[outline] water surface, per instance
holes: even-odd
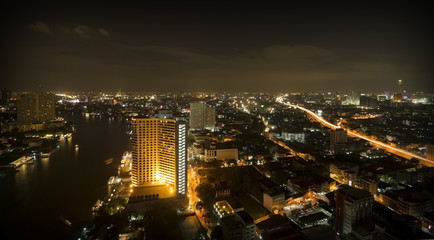
[[[105,118],[91,118],[87,119],[80,116],[68,115],[66,119],[75,123],[77,130],[70,139],[59,142],[60,149],[51,155],[49,159],[37,159],[34,165],[23,165],[15,175],[0,179],[0,204],[1,208],[0,215],[0,239],[23,239],[28,238],[39,239],[43,237],[50,239],[69,239],[76,235],[78,230],[84,225],[92,223],[91,207],[97,199],[101,199],[106,195],[107,189],[106,184],[109,177],[116,174],[118,165],[123,152],[129,149],[129,137],[126,133],[125,125],[118,120]],[[65,218],[72,223],[73,228],[69,229],[59,218]],[[105,159],[114,158],[113,162],[106,164]],[[78,151],[75,145],[79,145]]]

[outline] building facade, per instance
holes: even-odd
[[[201,101],[197,102],[190,103],[190,129],[197,130],[204,130],[202,129],[214,130],[215,126],[215,107],[207,107],[205,102]]]
[[[359,185],[360,185],[360,188],[370,192],[372,195],[376,195],[378,192],[378,179],[377,181],[376,177],[366,177],[368,176],[361,178]]]
[[[186,170],[187,155],[186,148],[186,122],[173,119],[147,118],[133,118],[132,150],[132,184],[136,187],[142,186],[157,182],[169,185],[175,188],[178,194],[186,194],[187,175]]]
[[[330,133],[330,149],[335,153],[343,153],[344,150],[347,142],[348,142],[347,133],[348,132],[343,129],[339,129],[341,128],[334,130]]]
[[[433,144],[429,144],[428,146],[427,144],[426,150],[427,148],[426,154],[426,158],[430,160],[434,160],[434,146]]]
[[[346,185],[340,185],[338,189],[335,192],[336,209],[335,207],[336,215],[336,232],[340,235],[346,236],[351,234],[352,230],[359,226],[363,226],[372,222],[372,208],[374,200],[372,195],[367,191]]]
[[[187,159],[188,161],[187,152],[187,147],[186,143],[187,135],[187,122],[183,119],[176,119],[176,130],[177,132],[176,137],[177,149],[176,147],[177,155],[176,153],[177,175],[176,173],[177,179],[177,193],[181,195],[187,195]]]
[[[379,198],[382,204],[397,212],[401,214],[406,214],[411,215],[418,218],[423,217],[423,213],[426,212],[434,211],[434,199],[431,193],[427,191],[412,192],[405,189],[400,190],[390,190],[384,193],[380,194]]]
[[[20,99],[17,103],[17,123],[22,124],[42,123],[56,120],[55,107],[55,95],[50,93],[30,92],[22,95]]]
[[[306,134],[303,132],[296,133],[286,132],[282,132],[282,139],[286,140],[287,141],[297,142],[304,143],[306,138]]]
[[[275,189],[271,189],[263,193],[263,206],[271,212],[275,211],[273,210],[278,210],[284,207],[285,205],[285,196],[284,192]]]
[[[234,148],[235,149],[205,149],[204,153],[205,157],[205,161],[222,160],[222,161],[234,159],[234,160],[238,160],[238,149]]]
[[[334,164],[330,164],[330,178],[331,178],[337,181],[338,183],[343,184],[347,184],[351,186],[358,184],[358,174],[354,170],[347,167],[340,167]]]

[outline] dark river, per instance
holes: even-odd
[[[34,165],[22,165],[16,174],[9,177],[0,178],[0,239],[39,239],[43,237],[47,239],[69,239],[76,238],[79,231],[84,225],[90,225],[92,221],[91,207],[97,199],[103,199],[107,192],[107,181],[111,175],[115,175],[123,152],[129,149],[129,137],[126,133],[126,126],[118,120],[105,118],[92,118],[87,119],[82,116],[66,116],[66,120],[74,122],[77,130],[70,139],[59,142],[60,148],[47,159],[38,159]],[[59,218],[65,218],[72,223],[72,229],[68,228]],[[104,161],[113,157],[113,161],[109,164]],[[80,149],[74,148],[77,143]]]

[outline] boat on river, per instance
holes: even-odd
[[[62,216],[59,216],[59,220],[67,226],[70,227],[72,227],[72,223],[66,219]]]
[[[110,158],[105,160],[105,164],[107,165],[113,162],[113,158]]]
[[[94,204],[92,208],[92,212],[97,212],[102,205],[103,203],[104,202],[98,199],[95,204]]]

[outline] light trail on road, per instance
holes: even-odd
[[[345,130],[346,130],[349,136],[363,139],[373,144],[394,154],[404,157],[408,159],[414,158],[420,160],[421,165],[425,165],[430,167],[434,166],[434,161],[428,159],[402,149],[391,146],[387,144],[370,138],[354,132],[343,128]],[[340,127],[329,122],[324,119],[320,116],[316,114],[312,111],[303,107],[284,102],[279,96],[276,101],[287,106],[297,108],[307,113],[317,121],[323,125],[328,127],[334,130],[340,128]]]

